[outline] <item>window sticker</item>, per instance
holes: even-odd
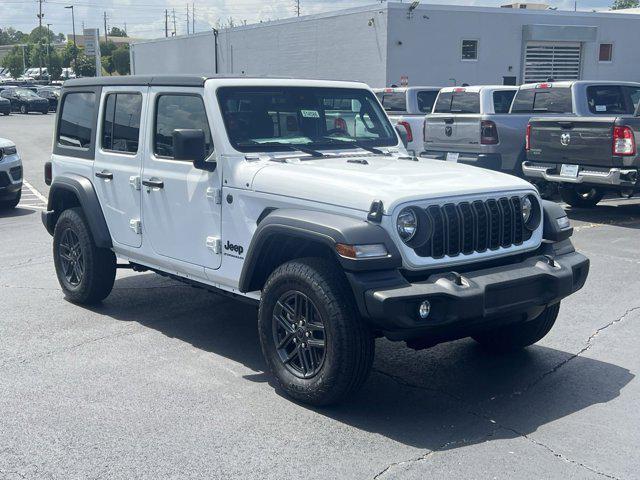
[[[320,118],[320,115],[318,111],[314,110],[301,110],[301,113],[304,118]]]
[[[607,106],[605,105],[596,105],[595,109],[596,109],[597,112],[606,112],[607,110]]]

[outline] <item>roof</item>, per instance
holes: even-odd
[[[553,89],[553,87],[560,88],[564,87],[565,88],[571,87],[574,85],[615,85],[636,86],[640,85],[640,83],[614,80],[609,81],[601,80],[592,81],[586,80],[574,80],[572,81],[541,82],[525,84],[520,86],[521,89],[535,89],[538,85],[545,84],[550,85]]]
[[[420,91],[424,90],[429,91],[438,91],[443,87],[431,86],[408,86],[406,87],[397,87],[373,88],[372,90],[377,93],[384,92],[399,92],[416,91],[416,90]]]
[[[484,90],[492,90],[496,91],[503,90],[516,90],[519,88],[516,86],[492,85],[476,85],[472,86],[451,86],[443,88],[440,92],[448,92],[463,91],[467,92],[478,93]]]

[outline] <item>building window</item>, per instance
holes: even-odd
[[[478,59],[478,40],[462,40],[462,61],[473,61]]]
[[[599,62],[611,62],[612,60],[612,55],[613,45],[610,43],[603,43],[599,45]]]

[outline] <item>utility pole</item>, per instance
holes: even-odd
[[[63,8],[67,9],[71,9],[72,17],[72,23],[73,33],[74,41],[73,39],[74,47],[74,73],[77,67],[77,45],[76,36],[75,25],[74,10],[74,6],[72,5],[70,6],[66,6]],[[84,21],[83,23],[83,32],[84,30]]]
[[[105,44],[106,43],[108,42],[107,20],[107,15],[105,10],[103,13],[104,25]]]
[[[47,72],[49,76],[49,82],[51,79],[51,60],[50,49],[51,33],[50,26],[53,24],[47,23],[47,50],[46,48],[48,63],[47,68]]]
[[[44,16],[42,12],[42,4],[44,0],[38,0],[39,6],[39,12],[37,16],[37,17],[39,21],[39,26],[38,30],[41,36],[42,32],[42,19]],[[42,60],[40,56],[39,57],[39,75],[41,78],[42,74]]]
[[[187,28],[187,35],[189,35],[190,23],[189,9],[189,5],[188,2],[186,6],[187,14],[187,18],[186,16],[187,22],[186,24]]]
[[[173,17],[173,32],[172,36],[176,36],[177,35],[177,31],[176,18],[175,9],[172,9]]]
[[[296,8],[295,6],[297,16],[299,17],[300,15],[300,0],[296,0]]]
[[[124,34],[127,35],[127,24],[128,23],[124,22]]]
[[[195,3],[192,3],[192,34],[195,34]]]
[[[168,35],[168,11],[169,10],[165,9],[165,36],[167,39]]]

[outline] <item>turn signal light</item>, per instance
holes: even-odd
[[[632,156],[636,154],[636,147],[634,134],[631,128],[627,126],[615,126],[613,132],[613,154],[619,156]]]
[[[335,248],[338,254],[343,257],[353,259],[360,259],[383,258],[389,256],[385,245],[381,244],[358,245],[336,244]]]
[[[486,145],[494,145],[499,143],[498,133],[496,124],[492,121],[487,120],[483,120],[481,123],[481,144]]]
[[[528,151],[530,150],[531,146],[531,124],[527,124],[526,130],[525,143],[525,150]]]
[[[409,123],[405,121],[401,121],[397,123],[397,125],[402,127],[406,130],[407,134],[407,142],[412,142],[413,140],[413,136],[412,129]]]

